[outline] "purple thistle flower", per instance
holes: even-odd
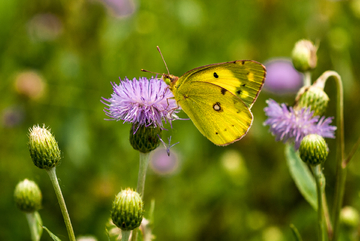
[[[302,74],[297,71],[293,66],[291,60],[283,58],[277,58],[269,61],[265,64],[267,72],[266,76],[266,80],[264,85],[264,89],[269,92],[279,95],[283,95],[287,94],[296,93],[303,85],[303,79]]]
[[[335,133],[336,127],[329,124],[332,122],[333,117],[325,118],[326,117],[313,116],[314,112],[310,111],[310,108],[303,108],[300,110],[295,110],[291,107],[288,107],[284,104],[279,105],[276,101],[270,99],[266,101],[269,106],[264,109],[265,113],[269,118],[263,124],[270,126],[270,132],[276,136],[276,141],[283,141],[284,143],[289,140],[295,142],[295,147],[296,151],[299,148],[301,141],[306,135],[311,134],[317,134],[323,137],[330,138],[335,138]]]
[[[141,126],[141,125],[158,127],[163,128],[162,120],[171,124],[172,121],[178,119],[176,115],[178,107],[172,93],[165,83],[160,79],[152,77],[149,81],[146,77],[140,77],[138,81],[135,77],[132,81],[125,77],[124,81],[120,79],[120,84],[111,83],[114,91],[111,95],[111,98],[107,99],[102,97],[101,102],[108,106],[104,108],[105,113],[114,120],[123,120],[124,122],[137,123]]]

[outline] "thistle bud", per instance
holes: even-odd
[[[61,158],[61,154],[57,143],[54,137],[48,129],[44,127],[37,126],[33,126],[30,130],[29,137],[29,141],[28,148],[29,146],[30,155],[33,161],[36,166],[42,169],[47,169],[47,170],[56,166]]]
[[[160,127],[156,127],[150,126],[146,127],[145,125],[133,124],[133,125],[130,131],[130,142],[133,148],[143,153],[147,153],[157,148],[161,142],[158,135],[161,135],[161,131],[162,131]]]
[[[143,203],[140,195],[136,192],[130,189],[126,189],[118,193],[114,200],[111,212],[112,222],[123,231],[129,231],[134,229],[140,226],[143,216],[144,211],[143,208]]]
[[[25,180],[18,183],[15,189],[14,194],[14,199],[17,206],[21,211],[26,212],[34,212],[40,209],[41,207],[42,195],[40,190],[36,183],[27,179],[25,179]]]
[[[317,64],[317,58],[316,51],[317,53],[317,48],[311,41],[307,40],[301,40],[296,43],[294,48],[292,52],[292,61],[294,66],[297,70],[301,72],[305,72],[311,70],[315,68]]]
[[[341,209],[340,218],[341,222],[345,227],[350,228],[354,228],[358,227],[360,219],[359,217],[359,213],[355,208],[348,206],[345,207]]]
[[[314,111],[314,116],[320,116],[324,114],[328,104],[329,99],[328,95],[324,92],[323,88],[321,88],[315,85],[311,85],[313,86],[306,86],[300,89],[296,98],[296,104],[295,109],[308,108],[310,107],[311,111]]]
[[[314,165],[323,164],[325,161],[327,157],[328,153],[328,148],[326,143],[323,137],[319,135],[315,134],[309,134],[303,138],[300,144],[299,151],[300,156],[302,160],[306,163],[310,165]]]

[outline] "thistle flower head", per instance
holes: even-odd
[[[54,137],[49,130],[45,126],[41,127],[39,125],[35,125],[29,131],[29,141],[28,145],[31,157],[33,161],[36,166],[42,169],[49,169],[55,167],[59,162],[61,158],[61,153],[57,142]]]
[[[122,191],[117,194],[113,203],[111,214],[112,220],[115,225],[124,231],[132,230],[140,226],[143,216],[144,211],[143,208],[143,202],[140,195],[136,192],[130,189],[127,189]]]
[[[34,212],[40,209],[41,207],[42,195],[40,190],[36,183],[30,180],[26,179],[17,184],[17,185],[14,192],[14,199],[17,206],[21,211],[26,212]]]
[[[305,86],[299,90],[299,91],[296,98],[296,104],[293,108],[297,110],[300,109],[304,107],[306,108],[310,107],[311,111],[313,111],[315,116],[316,115],[321,115],[325,113],[328,103],[329,99],[328,95],[324,92],[323,88],[318,87],[314,85],[310,86]]]
[[[299,149],[299,153],[302,160],[306,163],[310,165],[314,165],[323,164],[325,161],[328,155],[328,147],[324,139],[320,136],[316,134],[309,134],[304,137],[301,142]]]
[[[317,58],[316,51],[317,53],[317,48],[311,41],[307,40],[301,40],[296,43],[294,48],[292,52],[292,61],[294,66],[298,71],[303,72],[311,70],[315,68],[317,64]]]
[[[155,149],[159,146],[161,140],[159,136],[159,134],[160,136],[162,131],[160,127],[156,127],[152,126],[146,127],[145,125],[141,125],[134,123],[130,131],[130,143],[134,149],[139,151],[143,153],[147,153],[154,150]]]
[[[267,73],[266,74],[266,80],[264,86],[265,90],[272,93],[279,95],[283,95],[287,94],[296,93],[300,89],[303,84],[303,79],[302,74],[297,71],[293,66],[292,62],[288,59],[278,58],[276,59],[272,59],[265,63]]]
[[[305,136],[309,134],[317,134],[325,138],[335,138],[335,133],[336,127],[330,125],[333,117],[325,118],[326,117],[313,116],[313,112],[308,108],[303,108],[299,110],[295,110],[291,107],[288,107],[284,104],[279,105],[275,100],[269,99],[267,102],[269,106],[264,109],[265,113],[269,118],[263,124],[270,126],[270,132],[276,136],[276,141],[283,141],[284,143],[289,140],[295,142],[295,149],[298,149],[303,138]]]
[[[104,108],[105,113],[114,120],[123,120],[125,122],[135,123],[140,124],[137,126],[150,126],[163,128],[163,121],[171,123],[174,120],[179,118],[176,115],[178,107],[172,93],[165,83],[160,79],[152,77],[149,81],[146,77],[140,77],[138,81],[135,77],[132,81],[126,78],[118,84],[112,83],[114,91],[109,99],[104,98],[102,102],[108,106]]]

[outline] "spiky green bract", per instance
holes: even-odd
[[[306,163],[310,165],[314,165],[323,164],[325,161],[328,155],[328,148],[326,143],[323,137],[319,135],[315,134],[309,134],[303,138],[300,144],[299,151],[300,156],[302,160]]]
[[[42,195],[40,190],[36,183],[30,180],[26,179],[17,184],[17,185],[14,192],[14,199],[17,206],[21,211],[26,212],[34,212],[40,209],[41,207]]]
[[[160,127],[149,126],[147,127],[144,125],[140,125],[136,123],[134,123],[130,131],[130,142],[133,148],[143,153],[147,153],[157,148],[161,142],[159,136],[160,136],[162,131]]]
[[[111,214],[112,220],[115,225],[124,231],[132,230],[140,226],[143,216],[144,211],[143,208],[143,201],[138,193],[129,188],[121,191],[117,194],[113,203]]]
[[[328,104],[329,98],[322,88],[313,85],[311,86],[304,87],[299,90],[298,95],[296,99],[296,105],[295,109],[307,108],[310,107],[311,111],[315,112],[314,113],[313,116],[321,116],[324,114]]]
[[[33,161],[36,166],[42,169],[49,169],[55,167],[61,159],[61,153],[58,144],[48,128],[44,127],[46,126],[41,127],[36,125],[29,129],[29,141],[28,145],[31,157]]]
[[[294,48],[292,52],[292,61],[294,66],[297,70],[301,72],[305,72],[311,70],[315,68],[317,64],[317,58],[316,51],[317,53],[317,48],[311,41],[307,40],[301,40],[296,43]]]

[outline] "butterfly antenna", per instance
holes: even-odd
[[[169,70],[166,63],[164,58],[159,47],[160,46],[157,46],[157,50],[158,50],[161,56],[166,68],[169,75],[170,75]]]
[[[161,73],[154,72],[143,69],[141,69],[142,72],[153,73],[151,74],[161,75]]]

